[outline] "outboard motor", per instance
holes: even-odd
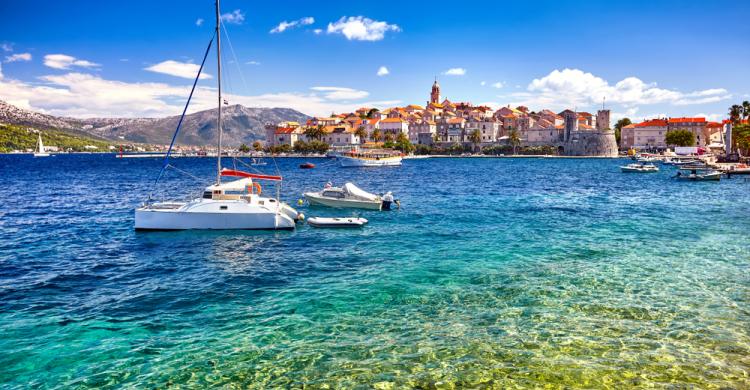
[[[391,210],[391,203],[392,205],[394,199],[392,194],[389,190],[383,197],[382,200],[382,210],[387,211]]]

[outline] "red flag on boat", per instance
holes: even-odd
[[[282,181],[282,176],[268,175],[250,173],[242,171],[223,168],[220,175],[224,176],[241,177],[256,179],[259,180]]]

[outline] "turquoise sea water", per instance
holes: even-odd
[[[750,388],[750,182],[740,177],[715,183],[686,183],[669,180],[673,167],[656,174],[621,174],[618,168],[625,160],[561,159],[435,159],[406,161],[402,167],[387,169],[344,169],[317,159],[318,169],[298,170],[299,159],[278,159],[278,166],[285,178],[281,196],[289,202],[330,180],[339,185],[350,180],[370,191],[393,190],[404,206],[400,211],[359,213],[371,221],[363,230],[325,230],[302,226],[294,232],[198,232],[134,233],[133,208],[147,196],[161,161],[89,155],[48,157],[0,156],[0,173],[3,180],[0,214],[0,384],[2,388],[228,387],[257,388],[634,388]],[[176,159],[173,164],[210,181],[213,159]],[[172,172],[165,181],[175,195],[201,189],[202,184]],[[348,211],[302,208],[307,215],[352,215]]]

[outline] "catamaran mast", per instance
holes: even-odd
[[[221,84],[221,52],[220,37],[221,33],[220,26],[220,1],[216,0],[216,27],[217,49],[217,73],[218,95],[218,117],[217,121],[218,129],[218,139],[217,162],[217,184],[221,184],[221,173],[222,165],[221,167],[222,144],[222,130],[221,113],[222,107]]]

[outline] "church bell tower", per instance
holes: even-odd
[[[430,95],[430,103],[439,103],[440,101],[440,87],[438,83],[436,78],[435,78]]]

